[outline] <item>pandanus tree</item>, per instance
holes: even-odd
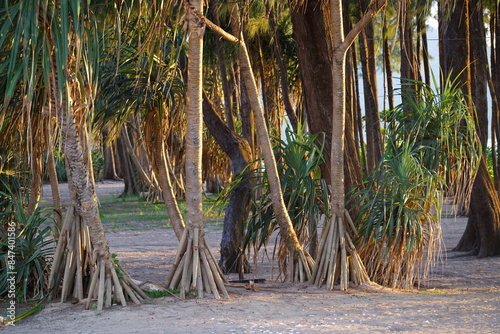
[[[53,260],[49,282],[52,296],[60,295],[62,302],[72,297],[81,300],[87,298],[86,307],[96,297],[99,308],[110,305],[113,298],[125,305],[127,296],[137,303],[148,297],[133,282],[110,252],[99,215],[91,164],[87,117],[91,113],[96,84],[97,59],[94,52],[98,47],[96,23],[92,5],[76,1],[20,1],[5,4],[0,48],[8,51],[11,57],[6,57],[2,67],[7,70],[7,82],[4,99],[4,110],[15,110],[22,113],[37,113],[46,112],[49,117],[57,120],[61,132],[62,146],[66,157],[68,178],[72,202],[66,216]],[[24,101],[11,100],[18,92],[23,92]],[[44,105],[40,109],[40,100]]]
[[[359,33],[386,4],[386,0],[379,0],[371,3],[362,17],[345,36],[344,33],[342,11],[342,1],[332,0],[329,4],[329,12],[331,16],[331,23],[332,77],[332,91],[333,99],[332,122],[331,167],[331,181],[332,189],[330,206],[331,212],[331,217],[324,226],[319,247],[316,264],[313,271],[312,280],[318,286],[325,284],[328,289],[333,289],[335,284],[340,284],[340,290],[346,290],[350,281],[357,285],[370,281],[363,264],[351,239],[350,232],[351,218],[345,207],[344,178],[344,148],[345,126],[345,59],[347,51]]]
[[[282,267],[285,273],[285,280],[293,281],[296,280],[304,281],[310,279],[311,269],[314,262],[307,252],[304,251],[298,240],[284,202],[275,160],[264,113],[260,100],[256,82],[253,72],[248,51],[243,36],[238,15],[237,5],[233,5],[231,12],[233,34],[228,33],[203,16],[199,10],[194,11],[200,21],[205,22],[209,27],[223,38],[238,45],[238,62],[250,104],[254,112],[258,138],[270,184],[272,204],[280,230],[280,234],[288,250],[288,258],[286,268]]]
[[[406,97],[403,103],[390,113],[387,131],[386,153],[372,174],[359,189],[360,198],[356,204],[359,208],[359,214],[356,220],[359,231],[359,237],[356,244],[370,276],[375,281],[383,285],[401,288],[411,288],[427,278],[431,267],[441,256],[442,245],[440,221],[443,195],[452,193],[466,201],[470,195],[474,178],[480,159],[481,147],[475,129],[475,123],[467,104],[467,98],[457,86],[457,81],[452,81],[448,78],[439,92],[434,91],[431,87],[414,81],[413,85],[419,88],[418,92],[405,91]]]
[[[224,283],[224,278],[205,239],[203,225],[202,198],[203,194],[201,169],[202,163],[202,127],[203,123],[202,100],[202,76],[203,38],[205,30],[205,23],[197,14],[203,12],[203,4],[200,0],[185,1],[186,21],[188,28],[188,75],[186,97],[186,119],[187,123],[186,140],[186,195],[187,225],[181,238],[176,258],[167,278],[167,285],[172,288],[179,288],[182,297],[191,289],[196,290],[199,298],[203,297],[205,292],[212,293],[218,300],[221,296],[227,299],[228,295]]]

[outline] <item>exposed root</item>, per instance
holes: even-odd
[[[357,286],[370,281],[363,263],[360,258],[353,244],[350,236],[345,224],[345,219],[350,225],[350,217],[346,210],[344,215],[333,215],[331,219],[325,225],[322,232],[316,264],[313,270],[312,277],[312,283],[319,287],[326,283],[326,289],[333,290],[335,285],[339,285],[340,290],[347,290],[350,282]]]
[[[115,302],[125,306],[129,300],[138,305],[144,300],[149,298],[132,280],[119,264],[117,259],[108,252],[103,256],[99,255],[93,248],[88,227],[83,224],[79,216],[75,214],[74,206],[70,206],[58,241],[52,265],[49,281],[51,290],[50,299],[59,297],[61,302],[72,300],[85,301],[86,309],[90,308],[92,301],[96,302],[98,311],[110,306]]]
[[[217,264],[216,260],[199,228],[195,227],[184,229],[178,249],[176,258],[167,278],[166,285],[171,289],[180,289],[180,298],[185,298],[186,293],[190,291],[196,291],[198,298],[203,298],[205,293],[212,294],[216,299],[229,298],[227,291],[224,284],[227,283],[222,272]]]

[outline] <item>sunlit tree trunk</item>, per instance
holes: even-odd
[[[199,16],[203,10],[203,6],[200,0],[185,1],[186,19],[189,34],[188,49],[188,75],[186,97],[186,118],[187,122],[185,171],[186,175],[186,214],[187,226],[181,238],[176,258],[167,278],[167,285],[171,288],[179,288],[181,298],[185,298],[185,293],[192,289],[197,291],[197,298],[203,298],[205,292],[213,294],[216,299],[223,297],[228,298],[222,274],[205,240],[202,204],[203,191],[202,186],[202,128],[203,124],[202,103],[202,73],[203,39],[205,25]]]
[[[270,186],[272,203],[275,216],[280,228],[280,235],[288,251],[288,258],[283,264],[283,270],[285,274],[285,280],[290,281],[304,281],[310,279],[310,269],[312,265],[312,259],[303,249],[298,240],[284,202],[281,186],[273,150],[269,137],[269,134],[263,108],[260,101],[259,94],[250,61],[247,49],[242,35],[240,31],[240,23],[237,14],[237,8],[235,5],[232,10],[233,28],[233,33],[238,33],[238,38],[234,41],[238,43],[239,49],[239,63],[242,78],[245,82],[250,104],[254,112],[257,133],[259,144],[263,157]]]
[[[331,17],[332,73],[333,91],[331,159],[331,180],[332,184],[331,201],[331,208],[332,216],[323,228],[317,260],[313,272],[312,280],[316,285],[321,286],[326,283],[327,289],[333,289],[335,284],[340,284],[340,290],[347,290],[350,280],[355,284],[367,283],[369,279],[364,266],[351,240],[350,233],[350,217],[345,208],[344,177],[344,149],[346,100],[345,93],[345,61],[346,53],[356,37],[386,3],[386,0],[381,0],[373,2],[362,17],[344,38],[341,0],[329,1]]]

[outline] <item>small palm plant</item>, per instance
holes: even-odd
[[[431,267],[439,257],[442,243],[440,223],[441,203],[444,195],[452,195],[461,202],[466,201],[470,194],[473,179],[479,163],[481,148],[475,130],[475,122],[467,102],[467,97],[448,79],[440,92],[436,92],[429,86],[418,82],[419,93],[412,96],[390,113],[387,134],[386,153],[374,171],[356,191],[359,213],[356,219],[359,231],[356,247],[359,251],[371,279],[383,285],[404,288],[410,288],[426,277]]]
[[[23,201],[20,193],[15,193],[4,185],[6,192],[0,192],[0,199],[2,199],[2,210],[0,214],[0,252],[0,296],[15,294],[16,298],[23,301],[42,299],[48,294],[48,277],[50,269],[50,261],[54,252],[55,244],[51,234],[51,224],[45,224],[50,216],[44,214],[38,207],[32,215],[27,215],[23,207]],[[15,276],[15,282],[10,281],[11,276]]]

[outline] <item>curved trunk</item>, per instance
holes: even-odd
[[[242,77],[245,82],[250,104],[254,112],[259,145],[261,149],[270,186],[272,204],[274,213],[280,229],[280,235],[286,246],[291,257],[288,266],[284,268],[285,276],[285,280],[293,281],[297,278],[301,280],[305,280],[304,274],[310,279],[310,270],[309,266],[313,263],[309,260],[298,240],[284,202],[281,186],[273,150],[269,137],[267,126],[256,83],[251,66],[249,55],[242,35],[239,28],[239,19],[237,16],[237,6],[234,6],[231,13],[233,21],[233,32],[239,34],[239,63]],[[300,273],[300,278],[294,276],[294,264],[297,260],[301,261],[303,269],[306,273]]]
[[[496,194],[493,183],[487,170],[485,159],[482,159],[479,170],[474,183],[470,205],[469,213],[469,217],[465,231],[456,247],[452,250],[459,251],[468,251],[472,254],[480,257],[495,256],[500,254],[500,202]]]
[[[163,136],[161,136],[161,129],[158,129],[158,137],[155,142],[155,150],[156,156],[154,160],[163,196],[163,199],[168,213],[170,221],[178,240],[181,240],[182,234],[184,230],[185,226],[180,210],[178,206],[172,186],[167,167],[167,161],[165,157],[167,153],[165,149],[165,145],[163,140]]]
[[[245,176],[238,183],[231,192],[229,202],[225,211],[221,244],[219,265],[223,271],[227,273],[232,272],[242,273],[248,271],[249,267],[248,262],[242,250],[245,227],[250,210],[252,190],[252,182],[250,176]],[[234,133],[222,120],[216,112],[206,94],[204,94],[203,107],[204,122],[214,138],[231,160],[233,180],[239,178],[252,159],[252,152],[247,141]]]

